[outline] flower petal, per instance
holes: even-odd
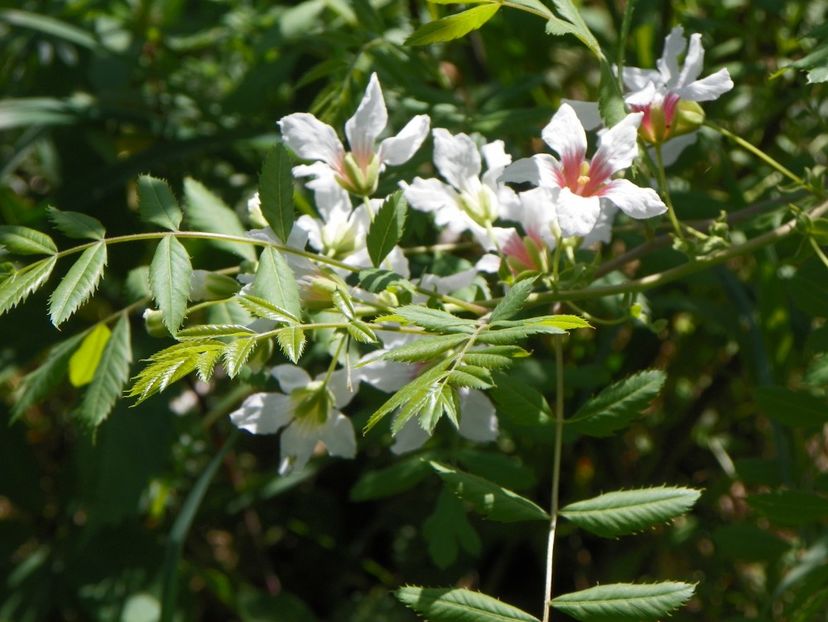
[[[294,406],[292,400],[286,395],[279,393],[257,393],[248,397],[239,408],[229,415],[232,423],[239,428],[255,434],[273,434],[286,425],[294,418]]]
[[[391,448],[392,453],[399,455],[418,449],[429,439],[429,434],[420,427],[417,418],[410,418],[400,430],[395,437],[395,441]]]
[[[669,166],[675,163],[684,149],[689,146],[695,143],[699,132],[693,132],[666,141],[662,146],[662,158],[664,166]]]
[[[570,106],[575,112],[580,122],[586,131],[593,130],[603,125],[597,102],[563,99],[562,102]]]
[[[387,138],[381,142],[378,152],[380,161],[386,164],[394,166],[400,165],[408,161],[420,147],[427,136],[430,125],[430,117],[425,114],[416,116],[410,120],[396,136]]]
[[[344,149],[333,128],[317,119],[309,113],[295,113],[282,118],[278,123],[282,134],[284,143],[301,158],[311,160],[321,160],[333,168],[338,169],[344,156]]]
[[[355,370],[355,374],[361,382],[365,382],[384,392],[395,392],[413,380],[417,372],[417,366],[382,359],[372,361]],[[361,363],[367,360],[363,359]]]
[[[491,172],[501,170],[512,162],[511,155],[505,152],[505,143],[501,140],[497,140],[486,144],[480,149],[487,168],[487,172]]]
[[[287,364],[283,364],[274,367],[271,371],[271,375],[275,378],[284,392],[289,394],[296,389],[304,388],[311,382],[311,378],[305,370],[294,365]]]
[[[286,428],[281,435],[280,444],[281,460],[279,470],[279,475],[284,475],[294,470],[300,470],[307,464],[319,439],[319,428],[295,423]]]
[[[542,131],[542,138],[559,156],[564,171],[578,170],[583,162],[587,145],[585,130],[574,109],[564,102],[551,120]]]
[[[459,433],[467,439],[477,442],[487,442],[495,440],[498,434],[498,421],[495,408],[489,399],[481,391],[473,389],[460,389],[461,414],[459,425]]]
[[[657,65],[661,78],[661,82],[660,86],[674,86],[677,82],[679,78],[679,67],[678,58],[684,51],[687,46],[687,41],[683,34],[683,28],[676,25],[665,39],[665,44],[661,58],[657,60]]]
[[[619,208],[611,203],[603,204],[598,220],[590,233],[583,237],[581,245],[586,248],[599,243],[610,243],[612,236],[612,226]]]
[[[675,85],[671,85],[675,88],[679,89],[695,81],[701,73],[703,68],[704,56],[704,50],[701,40],[701,34],[695,33],[691,35],[689,45],[685,56],[684,63]]]
[[[600,200],[598,196],[584,197],[572,193],[567,187],[560,191],[557,204],[557,215],[562,237],[579,236],[585,236],[593,229],[598,220],[601,209]]]
[[[353,426],[351,420],[341,413],[335,411],[330,414],[328,421],[320,430],[320,439],[325,445],[329,454],[333,456],[337,456],[347,458],[351,458],[355,457],[357,448],[356,440]]]
[[[682,99],[699,102],[704,101],[711,101],[716,99],[733,88],[734,84],[727,69],[724,68],[700,80],[695,81],[680,89],[678,93]]]
[[[601,184],[608,180],[611,175],[630,166],[638,154],[637,133],[643,114],[639,112],[629,114],[617,124],[610,128],[600,136],[598,149],[591,162],[589,174],[592,184]]]
[[[330,374],[327,386],[334,398],[334,403],[337,408],[343,408],[349,404],[358,391],[359,385],[359,378],[355,376],[349,378],[347,371],[343,369],[339,369]],[[321,376],[318,379],[325,377]]]
[[[661,73],[657,70],[632,67],[624,67],[622,70],[622,77],[625,87],[631,91],[637,91],[643,88],[650,82],[661,84],[663,82]],[[589,129],[585,124],[586,129]]]
[[[351,151],[359,164],[367,164],[374,152],[374,144],[378,135],[383,131],[387,123],[387,112],[382,93],[376,73],[372,73],[364,96],[354,115],[346,122],[345,129]]]
[[[452,188],[435,178],[423,179],[417,176],[411,184],[401,183],[405,199],[413,209],[428,212],[438,211],[447,208],[452,208],[456,206],[457,194]]]
[[[455,189],[462,191],[467,189],[470,179],[478,179],[482,168],[480,154],[476,145],[468,135],[462,133],[453,135],[443,128],[437,128],[433,130],[434,144],[434,162],[439,172]]]
[[[500,268],[501,260],[500,254],[486,253],[475,263],[475,270],[493,274],[498,272]],[[508,240],[498,241],[502,249],[504,243],[508,241]],[[510,228],[509,231],[517,235],[516,230]]]
[[[528,182],[540,187],[553,188],[560,188],[560,183],[556,172],[560,165],[558,161],[552,156],[547,154],[537,154],[529,158],[522,158],[507,166],[499,180],[501,183],[510,182],[519,183]]]
[[[617,179],[610,182],[602,194],[602,198],[611,202],[632,218],[641,219],[653,217],[665,213],[668,209],[653,188],[642,188],[625,179]]]
[[[321,231],[323,223],[317,219],[313,218],[306,214],[302,214],[296,221],[294,226],[304,232],[312,248],[317,251],[323,251],[323,244]]]

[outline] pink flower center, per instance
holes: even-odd
[[[610,169],[602,155],[598,153],[589,161],[583,160],[583,154],[572,154],[564,157],[558,170],[554,171],[557,180],[561,187],[566,187],[573,193],[583,197],[600,196],[611,174]]]

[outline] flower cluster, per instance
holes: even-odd
[[[619,211],[633,219],[655,218],[668,210],[656,190],[623,177],[639,156],[639,139],[666,151],[685,145],[704,119],[698,103],[714,99],[734,87],[726,68],[699,80],[704,53],[698,33],[686,40],[680,27],[670,32],[656,70],[629,67],[622,70],[628,114],[615,125],[598,132],[594,150],[590,150],[587,131],[599,125],[596,105],[585,102],[563,103],[540,133],[550,151],[513,161],[501,140],[484,143],[471,136],[441,128],[432,129],[434,167],[439,176],[398,182],[409,207],[430,214],[447,242],[467,233],[479,248],[480,259],[474,267],[446,277],[419,274],[418,289],[449,294],[469,285],[482,272],[498,272],[510,281],[526,273],[549,274],[551,252],[560,245],[588,247],[611,240],[613,220]],[[294,167],[293,174],[312,192],[317,214],[300,216],[286,244],[302,250],[308,245],[313,251],[356,270],[373,267],[367,248],[368,231],[383,199],[375,196],[384,169],[409,162],[428,137],[431,123],[427,115],[414,116],[396,136],[380,139],[389,119],[378,77],[373,73],[356,112],[346,123],[347,150],[333,128],[307,113],[290,114],[279,121],[284,144],[306,162]],[[271,370],[282,392],[253,394],[230,417],[235,425],[256,434],[281,433],[281,473],[304,466],[320,442],[332,456],[353,457],[356,451],[355,433],[349,419],[341,412],[364,382],[384,392],[396,392],[425,370],[422,365],[394,362],[384,355],[390,350],[419,337],[391,332],[379,335],[381,347],[349,359],[354,369],[335,369],[352,355],[336,358],[327,373],[313,380],[300,368],[283,364]],[[462,436],[477,442],[495,441],[499,429],[494,407],[482,391],[459,387],[452,398],[458,408],[457,429]],[[322,268],[303,257],[288,259],[299,280],[306,308],[314,308],[315,282],[342,283],[343,270]],[[426,442],[431,432],[413,416],[401,429],[391,450],[397,453],[414,450]],[[410,279],[407,256],[397,246],[384,258],[382,267]],[[257,196],[248,204],[254,221],[259,210]],[[250,235],[272,237],[273,233],[264,228]]]

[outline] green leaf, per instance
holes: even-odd
[[[496,404],[498,413],[511,423],[518,426],[535,427],[539,426],[548,427],[552,424],[553,414],[547,401],[541,393],[514,375],[495,374],[495,385],[488,394]]]
[[[533,14],[541,16],[548,20],[554,18],[554,15],[549,8],[544,5],[540,0],[510,0],[509,5],[510,7],[525,11]],[[429,0],[433,2],[436,0]]]
[[[481,477],[456,470],[436,462],[431,462],[432,467],[457,496],[470,503],[477,511],[490,520],[501,522],[514,522],[538,520],[549,521],[549,515],[533,502],[508,489],[502,487]]]
[[[565,334],[566,331],[553,325],[537,323],[528,321],[509,328],[494,329],[494,328],[481,332],[475,340],[481,344],[504,345],[511,345],[518,341],[524,340],[534,335],[541,334],[549,334],[556,335]]]
[[[164,390],[167,386],[195,370],[202,370],[207,356],[213,359],[226,349],[226,343],[216,340],[206,339],[201,341],[188,341],[176,344],[157,353],[150,357],[150,363],[139,372],[132,387],[129,389],[128,396],[137,398],[135,405],[139,404],[151,396]]]
[[[149,278],[151,291],[162,313],[165,326],[172,334],[176,333],[183,320],[186,313],[192,274],[192,267],[188,253],[181,243],[172,235],[167,235],[158,243],[150,268]]]
[[[129,320],[127,314],[122,314],[115,326],[104,350],[93,379],[84,396],[77,413],[80,420],[91,429],[95,429],[105,420],[120,397],[124,387],[129,378],[129,367],[132,360]]]
[[[532,469],[521,462],[518,458],[501,453],[497,450],[488,450],[473,448],[452,449],[450,454],[452,458],[458,460],[465,468],[470,473],[481,476],[502,486],[516,491],[533,488],[536,484],[536,478]]]
[[[288,327],[278,331],[276,334],[277,342],[284,353],[294,364],[298,362],[304,351],[307,341],[304,331],[300,328],[296,327]]]
[[[283,242],[287,242],[294,222],[293,181],[291,162],[288,151],[282,143],[277,143],[265,158],[259,180],[259,193],[262,214],[278,238]]]
[[[629,377],[608,387],[581,407],[573,417],[567,421],[569,429],[578,433],[596,437],[606,437],[625,427],[640,414],[659,393],[666,379],[666,375],[661,370],[649,370]]]
[[[461,501],[447,489],[443,488],[437,500],[436,506],[432,514],[423,522],[423,535],[428,544],[428,551],[431,558],[438,567],[444,569],[456,561],[460,548],[475,556],[479,554],[481,547],[480,538],[467,518],[465,510]]]
[[[241,237],[246,237],[246,232],[235,212],[228,208],[221,199],[199,182],[191,178],[185,178],[184,183],[185,209],[189,225],[195,229],[206,232]],[[254,249],[250,244],[210,239],[210,243],[246,260],[254,261],[256,257]]]
[[[179,229],[183,214],[173,193],[166,181],[147,175],[141,175],[138,180],[139,212],[143,221],[174,231]]]
[[[26,376],[16,397],[12,411],[12,423],[34,405],[38,403],[51,393],[66,375],[70,358],[84,337],[83,332],[53,346],[49,351],[42,364]]]
[[[302,312],[298,286],[292,270],[281,254],[272,247],[267,247],[262,252],[252,288],[254,293],[279,309],[284,311],[287,316],[298,322],[302,316]]]
[[[381,356],[386,359],[403,362],[414,362],[427,361],[445,353],[470,339],[465,335],[442,335],[421,338],[392,349]]]
[[[403,236],[408,206],[400,189],[386,198],[370,225],[366,238],[368,252],[374,266],[379,268],[382,262],[398,243]]]
[[[361,270],[358,274],[358,286],[372,293],[381,293],[390,287],[395,284],[403,284],[408,283],[405,278],[392,271],[383,269],[372,268],[372,269]]]
[[[555,8],[559,15],[572,24],[571,34],[575,35],[599,59],[603,58],[603,54],[597,41],[584,21],[572,0],[552,0]],[[551,32],[547,23],[547,32]]]
[[[17,255],[35,255],[40,254],[51,255],[57,252],[57,248],[52,239],[47,235],[37,230],[21,226],[9,225],[2,225],[0,228],[0,245],[4,246],[9,253]]]
[[[405,323],[418,325],[430,331],[442,333],[451,332],[460,332],[470,334],[474,332],[476,324],[474,320],[460,318],[448,312],[419,305],[407,305],[397,308],[394,315],[403,319]]]
[[[249,294],[242,294],[237,297],[238,304],[245,310],[256,317],[286,323],[295,323],[299,320],[294,317],[285,310],[277,307],[266,300]]]
[[[245,338],[235,340],[226,346],[223,354],[225,367],[229,376],[233,378],[237,376],[243,366],[249,358],[258,344],[257,340],[253,338]]]
[[[580,527],[597,535],[605,537],[615,537],[635,533],[652,526],[666,522],[688,511],[700,497],[700,491],[692,489],[676,487],[655,487],[643,489],[608,492],[594,498],[570,504],[561,509],[560,513],[569,520]]]
[[[640,584],[624,583],[601,585],[584,590],[559,596],[551,601],[553,608],[583,622],[614,622],[619,621],[641,622],[658,619],[681,607],[693,594],[695,586],[687,583],[670,581],[650,584]]]
[[[747,498],[748,504],[755,510],[776,524],[788,526],[799,526],[823,520],[828,517],[828,498],[812,493],[795,490],[784,490],[775,492],[751,495]]]
[[[561,315],[552,315],[538,316],[521,320],[514,321],[510,320],[500,320],[491,322],[492,328],[504,328],[528,326],[549,326],[568,331],[568,330],[584,328],[592,328],[592,325],[587,321],[579,316],[563,314]]]
[[[602,59],[600,64],[601,70],[601,79],[598,94],[598,106],[600,115],[606,127],[612,127],[623,119],[627,114],[622,94],[614,71],[612,67],[606,59]]]
[[[406,45],[423,45],[448,41],[462,37],[470,32],[478,29],[495,15],[501,6],[499,2],[492,2],[446,17],[424,24],[405,41]]]
[[[209,324],[205,325],[193,326],[180,330],[175,337],[180,340],[195,339],[200,339],[212,337],[244,337],[256,334],[255,332],[245,326],[236,324]]]
[[[428,588],[413,586],[407,586],[399,589],[395,594],[399,600],[430,622],[538,622],[537,618],[523,611],[484,594],[460,588]]]
[[[348,324],[346,328],[351,337],[355,340],[361,343],[379,343],[375,333],[369,324],[363,321],[357,319],[353,319]]]
[[[762,411],[768,416],[786,425],[798,427],[821,426],[828,421],[828,403],[823,399],[802,391],[794,391],[779,387],[763,386],[756,391],[756,399]]]
[[[99,240],[105,237],[105,229],[101,222],[95,218],[82,213],[70,211],[62,211],[49,205],[47,209],[51,220],[59,231],[68,237],[80,239],[88,239]]]
[[[15,307],[31,294],[42,286],[48,279],[57,261],[55,255],[26,266],[0,282],[0,315]]]
[[[102,241],[86,249],[71,267],[52,294],[50,298],[50,315],[53,325],[58,326],[68,319],[95,291],[104,273],[105,266],[107,262],[107,245]]]
[[[412,488],[432,472],[430,466],[420,455],[399,461],[384,469],[364,472],[350,492],[350,499],[357,502],[361,502],[394,496]]]
[[[112,333],[105,324],[99,323],[87,334],[80,346],[69,360],[69,380],[73,387],[80,387],[92,382],[106,346]]]
[[[490,323],[508,319],[518,313],[523,307],[534,286],[535,278],[533,277],[517,282],[509,291],[492,311],[490,318]]]

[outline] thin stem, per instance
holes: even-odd
[[[552,598],[554,547],[559,507],[559,492],[563,426],[564,422],[564,387],[562,337],[554,337],[554,343],[556,371],[555,443],[554,447],[551,498],[550,507],[550,520],[548,536],[546,563],[546,572],[544,594],[543,622],[549,622],[551,614],[551,602]]]
[[[439,252],[476,249],[480,246],[474,242],[459,242],[457,243],[449,243],[430,245],[423,245],[403,248],[402,250],[405,255],[428,254]]]
[[[685,240],[681,225],[676,215],[670,194],[665,171],[661,149],[661,145],[657,144],[654,149],[656,158],[656,168],[659,186],[666,205],[668,209],[668,213],[675,232],[679,239]]]
[[[741,147],[754,155],[791,180],[798,185],[809,190],[813,190],[813,188],[801,178],[769,155],[743,138],[711,122],[706,122],[705,125],[725,136],[733,141]]]

